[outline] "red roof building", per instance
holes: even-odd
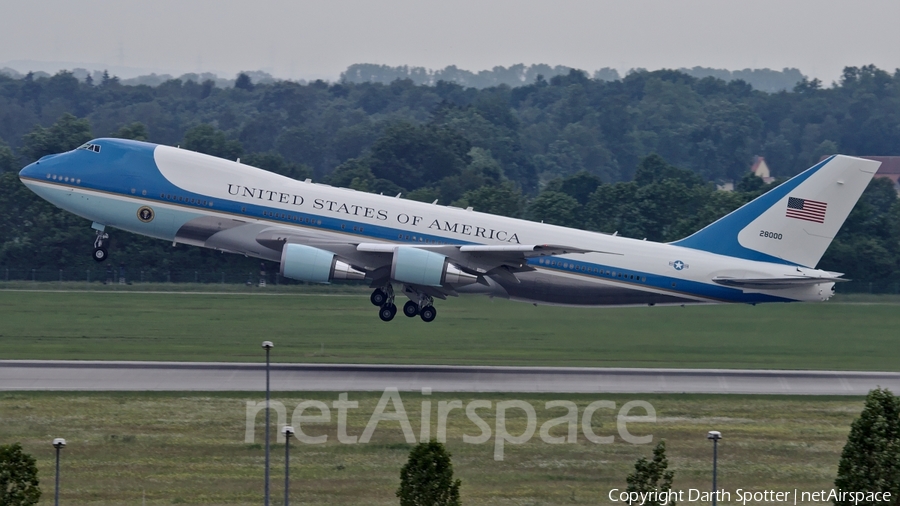
[[[768,184],[774,181],[774,177],[771,176],[769,167],[767,165],[764,158],[761,156],[755,156],[753,164],[750,170],[753,174],[762,179],[764,183]]]
[[[900,156],[862,156],[862,158],[883,162],[876,174],[875,177],[886,178],[891,180],[894,184],[896,188],[900,191]]]

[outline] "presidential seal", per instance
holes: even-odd
[[[147,206],[143,206],[138,209],[137,214],[138,219],[142,222],[147,223],[151,222],[154,218],[155,215],[153,209]]]

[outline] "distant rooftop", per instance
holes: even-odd
[[[858,158],[862,158],[882,162],[877,174],[882,175],[900,175],[900,156],[861,156]]]
[[[882,162],[882,164],[879,168],[877,175],[900,175],[900,156],[855,156],[859,158]],[[821,156],[820,161],[824,160],[831,155]]]
[[[859,158],[882,162],[882,163],[874,177],[877,178],[883,178],[891,180],[894,184],[896,189],[900,194],[900,156],[859,156]]]

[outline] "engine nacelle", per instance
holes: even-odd
[[[357,270],[346,263],[336,259],[335,254],[325,250],[304,245],[288,243],[283,246],[280,268],[282,276],[292,279],[309,282],[326,283],[335,279],[355,279],[360,280],[365,278],[365,273]]]
[[[462,286],[477,282],[477,276],[464,272],[457,266],[451,263],[446,256],[423,249],[411,247],[395,247],[391,270],[391,278],[397,281],[412,284],[437,287],[448,285]]]

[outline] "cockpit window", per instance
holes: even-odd
[[[91,151],[96,153],[100,153],[101,147],[102,146],[94,144],[90,143],[86,143],[75,149],[81,149]]]

